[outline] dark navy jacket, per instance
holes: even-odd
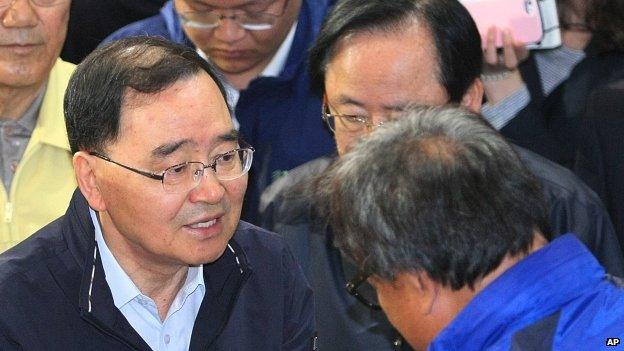
[[[151,350],[114,304],[95,245],[94,230],[86,201],[80,192],[76,191],[70,203],[67,213],[15,247],[0,256],[0,350]],[[314,334],[314,321],[312,292],[292,254],[278,236],[241,221],[230,243],[235,253],[228,250],[215,262],[204,265],[206,292],[193,328],[190,350],[312,350]]]
[[[300,263],[315,292],[316,319],[319,336],[319,348],[324,351],[357,351],[364,350],[387,351],[393,350],[397,335],[381,312],[369,310],[346,292],[345,283],[355,275],[356,269],[348,260],[344,259],[339,251],[333,244],[330,229],[314,217],[310,201],[306,194],[314,177],[323,172],[334,159],[330,157],[323,157],[305,164],[291,171],[289,175],[275,182],[263,194],[260,208],[264,222],[263,226],[284,236]],[[550,207],[551,226],[555,236],[574,231],[611,274],[621,275],[624,270],[621,252],[611,223],[599,197],[568,170],[518,146],[516,150],[527,167],[542,185],[545,198]]]
[[[321,118],[321,104],[320,97],[312,92],[307,67],[307,51],[317,34],[325,14],[334,0],[303,0],[293,43],[283,71],[279,77],[259,77],[253,80],[246,89],[240,92],[240,97],[235,110],[235,115],[240,124],[240,131],[245,140],[256,149],[242,218],[255,223],[259,196],[266,186],[286,171],[315,158],[332,153],[335,149],[333,137],[323,124]],[[117,31],[104,41],[111,41],[124,37],[142,35],[159,36],[190,46],[194,46],[186,36],[174,8],[172,1],[168,1],[161,10],[159,15],[131,24]]]

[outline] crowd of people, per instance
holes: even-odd
[[[528,50],[508,28],[491,28],[484,44],[470,12],[457,0],[154,0],[108,2],[81,0],[0,0],[0,199],[0,350],[600,350],[624,336],[624,221],[624,0],[557,0],[562,45],[556,48]],[[493,35],[502,31],[504,47],[496,48]]]

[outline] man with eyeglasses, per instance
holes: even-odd
[[[466,9],[456,0],[342,0],[329,14],[310,53],[310,70],[314,84],[324,97],[323,118],[334,132],[339,157],[347,154],[352,146],[372,132],[380,125],[401,115],[408,104],[433,105],[458,104],[474,112],[480,111],[483,93],[480,77],[482,62],[480,39],[476,26]],[[325,224],[326,217],[315,212],[320,205],[311,200],[314,178],[325,171],[336,158],[324,157],[305,164],[291,171],[289,175],[271,185],[263,194],[260,209],[264,227],[283,235],[292,247],[315,291],[315,305],[320,347],[324,350],[390,350],[394,348],[396,334],[380,312],[370,310],[345,290],[345,283],[357,274],[357,270],[333,245],[333,229]],[[555,236],[570,232],[575,233],[590,249],[611,274],[622,275],[624,265],[612,224],[598,197],[569,171],[519,147],[519,155],[542,185],[549,207],[551,229]],[[395,172],[403,172],[403,164],[396,164]],[[372,292],[366,283],[360,293]]]
[[[76,185],[66,131],[62,116],[62,103],[63,95],[74,66],[58,58],[65,38],[69,13],[70,0],[0,0],[0,222],[0,253],[12,247],[48,223],[64,213]]]
[[[250,187],[247,193],[242,218],[255,222],[259,195],[264,188],[293,168],[315,158],[332,153],[336,146],[331,135],[318,118],[321,106],[320,97],[311,91],[306,62],[307,50],[315,38],[325,14],[335,0],[170,0],[161,10],[159,15],[131,24],[112,34],[105,42],[124,37],[142,35],[159,36],[193,47],[216,67],[224,77],[230,105],[234,107],[233,117],[240,125],[240,132],[256,150],[256,158],[250,174]]]
[[[79,189],[75,191],[65,215],[47,226],[0,257],[0,350],[313,350],[315,341],[312,292],[291,252],[281,237],[239,220],[249,170],[255,150],[243,143],[233,126],[223,88],[211,66],[191,49],[159,38],[127,38],[96,50],[79,65],[70,81],[65,101],[65,116]]]
[[[399,120],[385,125],[340,158],[319,182],[320,201],[327,204],[325,212],[330,219],[336,244],[363,272],[360,282],[366,278],[374,287],[380,304],[390,320],[415,350],[443,351],[524,350],[602,350],[624,334],[624,281],[608,275],[587,248],[573,234],[565,234],[548,243],[548,214],[541,187],[525,166],[512,146],[478,114],[454,107],[409,109]],[[403,165],[399,173],[395,168],[397,164]]]

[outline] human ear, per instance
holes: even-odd
[[[475,79],[466,92],[463,96],[460,105],[465,108],[475,113],[480,113],[482,103],[483,99],[484,89],[482,81],[479,79]]]
[[[107,210],[101,194],[95,169],[96,165],[96,161],[95,157],[84,151],[80,151],[75,153],[72,160],[76,176],[77,182],[81,192],[86,199],[92,209],[99,212]]]

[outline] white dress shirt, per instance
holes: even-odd
[[[259,76],[264,77],[278,77],[284,69],[290,50],[292,46],[298,22],[296,21],[291,28],[289,32],[269,63],[261,73]],[[227,95],[228,104],[235,110],[237,104],[241,93],[225,80],[223,82]],[[236,118],[235,114],[233,110],[232,116],[233,124],[238,131],[240,125]],[[196,50],[201,57],[207,60],[210,58],[200,49],[198,47]]]
[[[196,267],[189,267],[186,280],[171,305],[165,319],[161,322],[156,305],[152,299],[141,292],[119,264],[105,242],[96,212],[90,209],[90,213],[95,229],[95,236],[105,274],[106,280],[111,291],[115,305],[125,317],[129,323],[153,350],[188,350],[190,343],[194,322],[205,294],[205,287],[202,266]]]

